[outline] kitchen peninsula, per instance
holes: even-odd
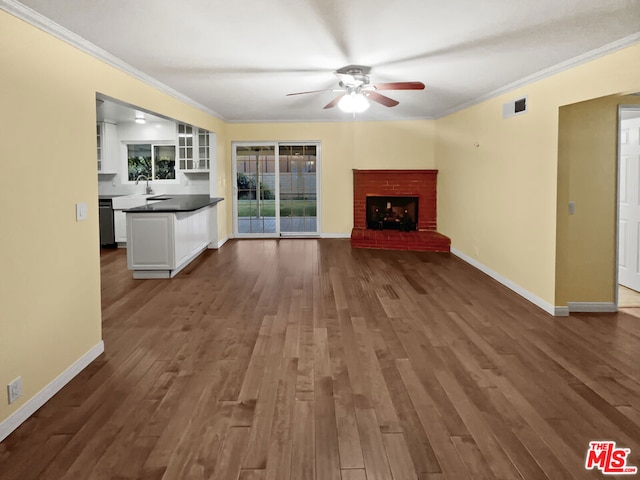
[[[134,278],[172,278],[208,247],[210,240],[210,217],[215,218],[211,211],[224,198],[214,198],[207,195],[178,195],[169,194],[148,197],[145,205],[125,210],[127,226],[127,260],[128,268],[133,271]]]

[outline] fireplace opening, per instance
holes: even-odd
[[[367,220],[367,228],[375,230],[387,230],[413,231],[417,230],[418,208],[418,197],[378,196],[367,196],[366,202]]]

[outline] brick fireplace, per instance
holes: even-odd
[[[450,252],[450,239],[436,231],[437,221],[436,196],[437,190],[437,170],[353,170],[354,180],[354,226],[351,236],[351,246],[358,248],[370,248]]]

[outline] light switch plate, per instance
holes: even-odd
[[[86,203],[85,202],[81,202],[76,204],[76,220],[79,221],[83,221],[87,219],[88,212],[88,208]]]

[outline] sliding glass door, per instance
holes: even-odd
[[[271,145],[235,145],[236,184],[235,213],[237,224],[236,234],[257,234],[261,235],[270,234],[275,235],[277,231],[276,226],[276,145]]]
[[[297,144],[279,145],[279,171],[280,229],[281,233],[302,234],[318,234],[317,209],[317,145]]]
[[[247,143],[239,142],[233,144],[233,164],[236,181],[234,200],[234,234],[239,237],[315,236],[320,230],[318,213],[320,148],[318,143],[307,142],[303,143]]]

